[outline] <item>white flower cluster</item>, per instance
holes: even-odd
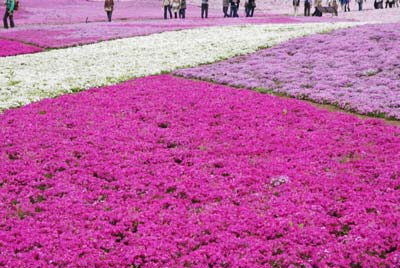
[[[231,26],[203,28],[157,34],[141,37],[136,37],[103,42],[95,44],[55,50],[34,54],[0,58],[0,111],[13,107],[21,106],[44,98],[58,96],[65,93],[73,92],[95,87],[114,84],[132,78],[172,71],[178,68],[189,67],[210,63],[236,56],[253,52],[261,48],[269,47],[293,38],[304,36],[320,32],[328,32],[335,29],[358,25],[354,23],[311,23],[309,24],[279,24]]]

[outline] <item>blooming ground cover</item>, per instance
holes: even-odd
[[[400,8],[385,9],[379,10],[374,9],[374,1],[364,1],[362,13],[358,11],[358,5],[356,1],[350,1],[350,6],[351,12],[345,12],[341,9],[339,3],[339,9],[338,18],[345,19],[350,19],[358,21],[378,22],[383,23],[381,22],[389,23],[400,22]],[[294,13],[292,0],[256,0],[256,6],[255,15],[277,14],[293,16]],[[209,0],[209,6],[214,10],[221,10],[221,0]],[[304,1],[300,1],[299,15],[303,17],[304,9]],[[188,3],[195,5],[199,0],[187,0]],[[242,2],[240,9],[240,13],[244,13],[244,2]],[[327,1],[323,0],[322,2],[323,6],[328,6]],[[324,13],[323,17],[330,17],[332,16]],[[314,12],[314,6],[312,6],[311,12]]]
[[[306,28],[301,24],[278,24],[231,26],[194,29],[184,31],[170,32],[147,36],[122,39],[104,42],[85,46],[49,51],[42,53],[14,57],[0,58],[0,105],[0,110],[19,106],[48,97],[53,97],[68,92],[73,92],[86,89],[91,87],[114,84],[120,81],[125,81],[131,78],[171,71],[177,68],[196,66],[200,64],[209,63],[235,56],[253,52],[262,47],[268,47],[295,38],[319,32],[325,32],[340,28],[353,26],[355,23],[309,23]]]
[[[339,14],[339,18],[344,19],[346,19],[358,21],[370,22],[391,23],[400,23],[400,8],[382,9],[374,10],[376,9],[363,10],[362,12],[356,11],[355,10],[357,9],[353,8],[354,12],[340,12]],[[367,3],[373,4],[375,2],[373,1],[368,1]]]
[[[399,28],[400,24],[387,24],[385,25],[371,25],[336,31],[330,34],[315,35],[310,37],[295,39],[272,48],[263,50],[250,55],[237,57],[211,65],[207,65],[185,70],[180,70],[175,73],[186,76],[205,79],[237,86],[256,88],[263,91],[283,93],[302,99],[310,99],[317,102],[334,104],[341,108],[361,113],[395,118],[400,120],[400,48],[398,44],[400,40]]]
[[[20,9],[14,14],[19,25],[42,24],[69,24],[83,22],[87,20],[90,22],[97,21],[106,21],[106,14],[104,10],[104,1],[70,0],[28,0],[26,1],[20,2]],[[131,0],[129,1],[115,1],[115,9],[113,13],[113,17],[115,20],[138,19],[147,19],[160,18],[164,15],[161,9],[161,2],[158,0],[149,0],[143,1]],[[188,10],[195,9],[196,8],[189,5]]]
[[[400,129],[377,120],[361,120],[349,115],[320,110],[297,100],[280,98],[203,82],[196,82],[164,75],[138,79],[121,84],[45,100],[19,109],[9,110],[0,115],[0,216],[0,262],[7,267],[170,267],[254,267],[302,265],[306,267],[395,267],[400,265],[399,241],[400,141]]]
[[[33,46],[24,44],[16,41],[6,40],[4,40],[0,39],[0,57],[12,56],[22,54],[32,53],[42,51],[42,49],[38,47]]]
[[[4,31],[0,32],[0,38],[11,39],[31,43],[44,48],[56,48],[93,43],[106,40],[146,35],[168,31],[173,31],[197,28],[201,27],[220,26],[254,24],[287,23],[322,22],[339,21],[328,18],[294,18],[279,16],[270,16],[272,15],[258,18],[250,18],[228,19],[218,18],[206,20],[197,19],[177,20],[148,20],[126,21],[119,21],[111,23],[112,24],[99,22],[95,23],[56,24],[42,25],[37,25],[25,27],[19,27],[11,31]]]

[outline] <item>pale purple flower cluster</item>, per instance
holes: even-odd
[[[382,25],[370,25],[350,29],[338,30],[330,34],[321,34],[289,41],[271,49],[265,49],[251,55],[238,57],[214,64],[190,69],[177,71],[177,74],[209,80],[236,86],[255,88],[267,92],[283,93],[301,99],[309,99],[316,102],[333,104],[343,109],[376,116],[400,119],[400,32],[398,31],[400,24],[386,24]]]
[[[24,44],[16,41],[6,40],[0,39],[0,57],[12,56],[22,54],[32,53],[42,51],[42,49],[38,47],[33,46]]]
[[[280,98],[203,82],[197,82],[163,75],[138,79],[117,85],[41,101],[16,110],[9,110],[0,115],[0,266],[5,267],[307,267],[396,267],[400,265],[400,212],[399,208],[400,174],[400,129],[375,119],[363,120],[346,114],[323,111],[297,100]]]

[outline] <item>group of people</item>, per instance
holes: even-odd
[[[337,15],[339,7],[338,1],[340,4],[341,10],[345,12],[350,12],[350,4],[351,0],[326,0],[325,6],[330,8],[333,10],[333,14]],[[311,16],[322,16],[322,12],[318,8],[323,6],[323,0],[314,0],[315,11]],[[304,16],[310,16],[311,6],[312,5],[311,0],[304,0]],[[400,0],[385,0],[385,8],[399,7]],[[294,15],[297,17],[300,4],[300,0],[293,0]],[[384,0],[374,0],[374,8],[376,9],[383,8],[383,4]],[[363,4],[367,0],[355,0],[358,6],[358,10],[361,11],[363,10]]]
[[[310,16],[311,14],[311,7],[312,5],[311,0],[304,0],[304,16]],[[319,7],[322,7],[322,0],[314,0],[314,4],[315,10],[312,16],[322,16],[322,14],[319,9]],[[327,3],[326,3],[328,7],[332,7],[335,12],[333,13],[337,15],[337,13],[338,5],[336,0],[327,0]],[[293,0],[294,15],[297,17],[300,4],[300,0]],[[351,0],[339,0],[342,1],[347,1],[349,2]]]
[[[223,10],[224,18],[229,17],[239,17],[238,13],[240,5],[240,0],[223,0]],[[248,17],[253,17],[256,4],[255,0],[245,0],[245,5],[244,3],[245,11],[245,16]],[[229,14],[228,10],[230,10]]]
[[[311,0],[304,0],[304,16],[310,16],[311,12]],[[322,7],[322,0],[315,0],[314,3],[315,10],[312,16],[322,16],[322,13],[319,12],[318,7]],[[294,15],[297,16],[298,14],[300,4],[300,0],[293,0]],[[336,3],[336,0],[333,0],[334,3]]]
[[[173,17],[172,13],[174,13],[174,17],[175,19],[178,18],[178,14],[179,14],[179,18],[185,19],[186,9],[186,0],[162,0],[163,2],[164,15],[164,19],[167,19],[168,17],[168,12],[171,19]],[[203,13],[203,5],[202,7],[202,15]],[[207,10],[204,12],[208,12],[208,8]]]
[[[400,2],[399,0],[386,0],[385,3],[385,8],[389,8],[398,7],[400,6],[399,2]],[[383,9],[383,0],[375,0],[374,3],[374,8],[377,9]]]
[[[9,27],[8,20],[10,24],[11,29],[12,28],[16,27],[15,26],[13,18],[14,11],[18,9],[18,2],[17,2],[14,0],[6,0],[5,3],[5,13],[3,17],[3,25],[5,29],[8,29]]]
[[[186,8],[186,0],[162,0],[162,4],[164,12],[164,19],[168,19],[168,14],[170,18],[178,18],[178,13],[180,18],[185,18]],[[238,13],[240,5],[240,0],[222,0],[222,10],[225,18],[228,17],[239,17]],[[255,0],[245,0],[245,13],[246,17],[253,17],[256,5]],[[201,18],[208,18],[208,9],[209,5],[208,0],[201,0]]]

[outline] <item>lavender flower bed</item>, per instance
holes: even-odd
[[[264,91],[284,93],[302,99],[309,99],[321,103],[330,103],[344,109],[370,115],[390,117],[400,119],[400,48],[399,44],[400,40],[399,24],[388,24],[384,25],[370,25],[350,29],[338,30],[330,34],[315,35],[290,41],[273,48],[260,51],[251,55],[234,58],[216,64],[178,71],[176,73],[184,76],[205,79],[237,86],[260,88]]]
[[[0,39],[0,57],[12,56],[20,54],[25,54],[37,52],[42,51],[42,49],[40,48],[28,45],[15,41],[8,40],[4,40]]]
[[[46,100],[15,110],[9,110],[0,115],[0,263],[6,267],[262,267],[270,266],[339,267],[395,267],[400,265],[399,201],[400,181],[400,128],[375,120],[361,120],[348,115],[323,111],[296,100],[282,99],[250,91],[165,76],[158,76],[134,80],[122,84]]]
[[[16,28],[14,31],[6,31],[0,32],[0,37],[32,43],[44,48],[55,48],[71,46],[121,38],[146,35],[168,31],[182,30],[203,27],[231,25],[252,24],[283,23],[322,22],[334,21],[332,19],[316,18],[292,18],[281,16],[267,16],[256,18],[222,19],[224,18],[203,20],[199,19],[173,20],[157,20],[149,21],[151,20],[105,23],[89,23],[73,24],[51,25],[42,25]]]

